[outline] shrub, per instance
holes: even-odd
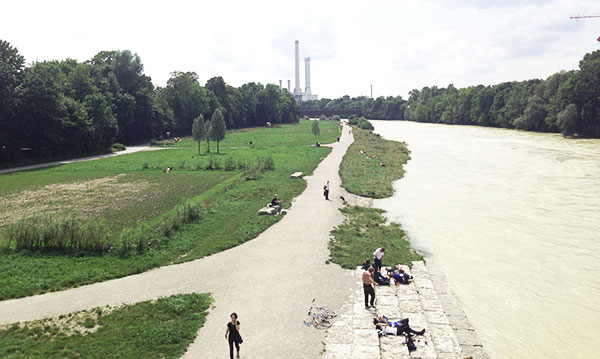
[[[348,123],[351,125],[355,125],[354,126],[358,124],[359,120],[355,117],[348,119]]]
[[[126,146],[120,143],[114,143],[111,147],[112,151],[114,152],[126,150]]]
[[[174,232],[180,229],[185,224],[193,222],[202,217],[204,213],[205,209],[201,203],[187,203],[182,205],[177,206],[172,214],[166,217],[165,220],[160,227],[160,233],[165,236],[168,237]]]
[[[357,126],[362,129],[369,130],[374,130],[374,128],[372,124],[363,117],[361,117],[358,121]]]
[[[331,117],[331,120],[334,121],[340,121],[341,119],[342,118],[338,115],[335,115]]]
[[[319,120],[322,121],[326,121],[330,119],[326,116],[322,114],[322,115],[319,116]]]
[[[232,171],[236,169],[236,165],[233,158],[232,157],[228,157],[225,162],[224,169],[226,171]]]
[[[148,169],[149,167],[148,162],[144,162],[142,166],[142,169]]]

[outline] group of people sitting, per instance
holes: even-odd
[[[382,269],[382,260],[385,253],[385,248],[381,247],[376,250],[373,254],[373,265],[371,266],[370,258],[364,261],[362,267],[365,271],[362,279],[365,297],[365,308],[369,309],[369,304],[368,299],[371,298],[370,303],[370,307],[374,307],[374,292],[371,284],[380,285],[390,285],[392,279],[396,285],[405,284],[409,284],[413,277],[407,273],[398,265],[395,269],[391,268],[386,268],[387,277],[381,273]],[[407,346],[410,352],[416,350],[416,346],[411,335],[423,335],[426,330],[416,331],[409,326],[409,319],[405,318],[395,322],[391,321],[385,316],[379,316],[373,319],[373,323],[380,337],[390,335],[405,335]]]

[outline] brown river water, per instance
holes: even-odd
[[[375,131],[387,139],[406,142],[411,152],[411,159],[405,167],[405,177],[394,183],[395,193],[393,197],[375,201],[375,206],[387,210],[388,219],[402,224],[411,240],[412,245],[428,257],[433,257],[442,267],[472,323],[492,358],[600,358],[600,139],[565,139],[559,135],[467,126],[454,126],[396,121],[373,121]]]

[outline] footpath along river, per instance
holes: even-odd
[[[373,121],[375,131],[387,139],[406,142],[411,153],[404,178],[394,183],[395,193],[391,198],[375,201],[375,206],[387,210],[389,220],[401,223],[406,230],[414,247],[441,265],[491,358],[599,358],[600,349],[600,140],[568,140],[559,135],[467,126],[454,126],[396,121]]]

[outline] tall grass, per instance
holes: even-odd
[[[54,218],[49,216],[24,218],[16,223],[8,225],[3,233],[8,248],[41,252],[74,253],[91,253],[100,254],[113,251],[125,257],[135,249],[141,254],[150,247],[164,244],[172,234],[182,229],[185,224],[194,222],[203,217],[205,210],[201,203],[184,203],[162,217],[154,227],[154,228],[144,223],[130,228],[126,228],[120,233],[111,233],[110,228],[105,221],[84,220],[73,214]]]
[[[16,223],[7,225],[6,234],[9,247],[13,247],[19,250],[23,250],[70,253],[81,252],[101,253],[109,251],[113,247],[114,241],[105,221],[83,221],[73,214],[57,218],[53,218],[49,216],[24,218]]]

